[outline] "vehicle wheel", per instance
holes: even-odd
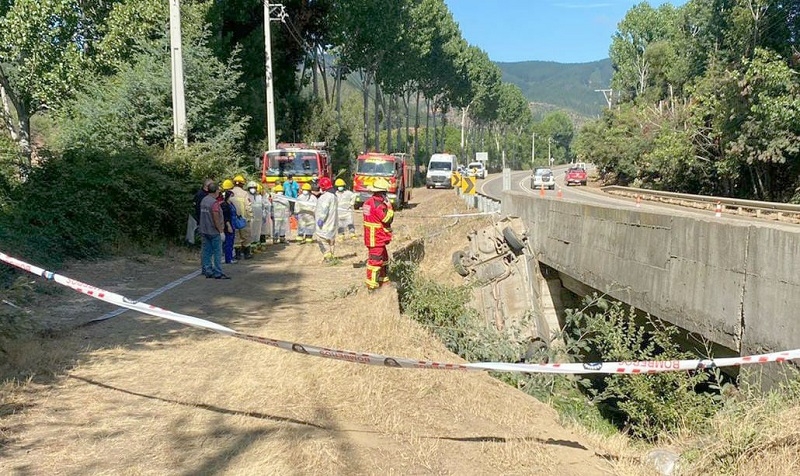
[[[548,189],[553,190],[555,189],[555,188],[554,184],[553,186],[552,186]]]
[[[582,181],[584,182],[581,182],[582,187],[583,186],[587,186],[587,182],[586,181]]]
[[[452,256],[452,262],[454,267],[456,271],[460,276],[465,277],[469,275],[469,272],[464,265],[462,261],[466,254],[462,251],[455,251]]]
[[[515,231],[510,227],[505,227],[502,232],[502,234],[509,247],[514,253],[518,255],[524,250],[525,246],[523,242],[517,235]]]

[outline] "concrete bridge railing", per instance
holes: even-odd
[[[502,213],[525,219],[539,261],[591,287],[742,354],[800,348],[800,228],[720,219],[678,216],[633,210],[623,210],[561,200],[545,199],[518,192],[503,192]]]

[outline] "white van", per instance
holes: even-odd
[[[453,172],[457,171],[458,165],[458,160],[456,156],[452,154],[433,154],[430,159],[427,169],[426,178],[426,188],[452,188],[451,181]]]

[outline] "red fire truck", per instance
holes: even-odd
[[[409,162],[408,154],[400,153],[390,154],[376,153],[368,153],[357,156],[356,167],[353,182],[353,190],[356,194],[356,205],[357,209],[371,194],[369,188],[375,179],[381,177],[387,179],[390,185],[387,195],[394,208],[399,209],[405,206],[410,202],[413,183],[413,168]]]
[[[276,149],[265,152],[257,166],[261,171],[261,180],[268,189],[285,180],[290,173],[298,183],[316,183],[320,177],[332,177],[332,169],[331,160],[325,148],[325,143],[312,143],[310,146],[302,143],[278,143]]]

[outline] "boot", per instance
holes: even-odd
[[[236,247],[235,249],[235,253],[234,260],[238,261],[242,259],[242,248],[240,247]]]
[[[245,247],[244,248],[244,259],[247,260],[252,258],[253,256],[252,257],[251,247],[249,246]]]

